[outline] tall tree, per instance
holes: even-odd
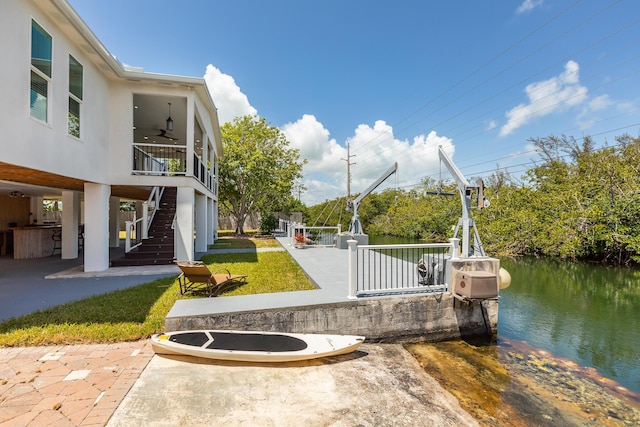
[[[289,147],[289,142],[281,131],[276,127],[269,125],[264,118],[249,115],[235,118],[232,123],[225,123],[221,128],[221,133],[224,155],[220,162],[219,196],[221,201],[222,210],[232,214],[236,221],[236,233],[240,234],[244,233],[244,224],[247,217],[254,212],[265,212],[277,210],[289,200],[294,183],[301,178],[303,161],[299,160],[299,151]]]

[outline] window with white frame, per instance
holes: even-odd
[[[38,24],[32,20],[31,43],[31,62],[30,85],[30,115],[34,118],[49,123],[49,97],[52,73],[52,37]]]
[[[69,55],[69,80],[68,131],[69,135],[80,138],[81,112],[83,93],[83,67],[73,56]]]

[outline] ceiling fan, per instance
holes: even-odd
[[[172,141],[177,141],[180,139],[172,137],[168,135],[167,136],[167,131],[163,129],[160,129],[159,134],[155,136],[160,137],[162,137],[168,139]]]

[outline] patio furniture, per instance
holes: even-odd
[[[246,275],[233,275],[229,270],[225,269],[213,272],[201,261],[196,261],[180,260],[175,262],[182,272],[178,278],[181,294],[183,295],[188,292],[192,293],[203,292],[210,297],[217,296],[219,293],[231,288],[246,283]]]
[[[52,237],[53,243],[53,247],[51,255],[54,255],[56,250],[60,250],[61,252],[62,246],[61,242],[62,240],[62,229],[60,228],[56,228],[53,233],[51,239]]]

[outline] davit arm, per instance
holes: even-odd
[[[458,231],[462,227],[461,257],[468,257],[471,252],[471,239],[470,241],[471,228],[474,228],[474,254],[484,256],[484,252],[477,229],[475,227],[473,219],[470,217],[471,197],[473,191],[476,191],[478,196],[478,207],[484,207],[484,203],[483,194],[484,186],[481,179],[479,185],[475,186],[470,185],[466,178],[462,174],[440,146],[439,145],[438,150],[440,159],[445,165],[457,183],[462,203],[462,215],[454,231],[454,237],[457,237]]]
[[[359,220],[358,209],[360,202],[390,176],[396,172],[397,168],[397,161],[393,166],[389,168],[386,172],[371,185],[358,196],[353,202],[353,216],[350,225],[348,233],[351,234],[364,234]]]

